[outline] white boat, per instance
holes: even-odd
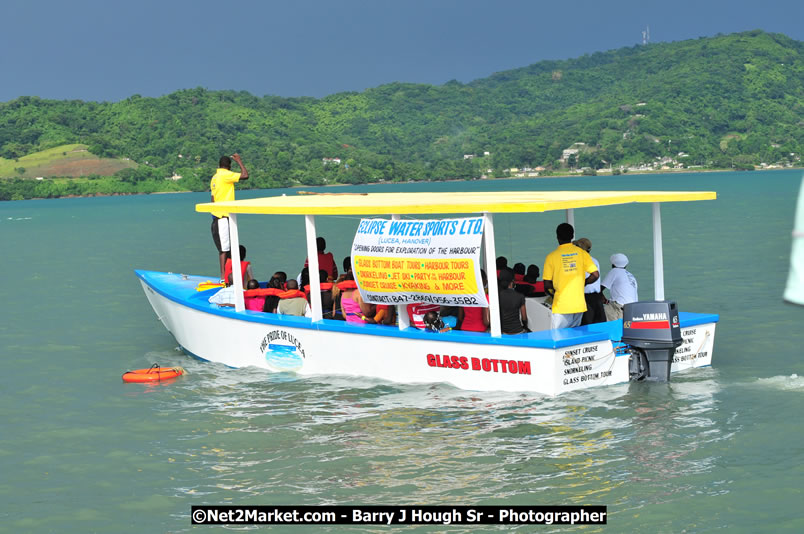
[[[482,221],[482,245],[487,273],[496,272],[493,213],[565,211],[568,222],[574,223],[574,209],[634,203],[652,203],[655,301],[665,301],[660,203],[716,199],[715,192],[608,191],[604,192],[515,192],[326,194],[273,197],[196,205],[196,211],[227,210],[230,216],[236,306],[227,308],[208,303],[215,290],[197,291],[197,287],[210,277],[139,270],[135,271],[157,316],[185,352],[199,359],[218,362],[234,368],[253,366],[276,372],[290,371],[302,375],[354,375],[404,383],[447,383],[466,390],[529,391],[548,395],[629,381],[629,352],[622,341],[623,320],[560,330],[547,329],[519,335],[501,335],[497,284],[489,283],[490,333],[455,331],[432,333],[410,327],[403,303],[398,306],[399,328],[322,319],[319,281],[311,280],[311,318],[288,316],[245,310],[238,252],[238,217],[243,214],[304,216],[310,272],[318,272],[315,215],[356,215],[388,217],[398,222],[401,215],[443,215],[470,214]],[[678,312],[683,343],[673,355],[672,372],[711,365],[717,314]],[[544,325],[545,307],[532,300],[527,304],[534,323]]]
[[[796,212],[796,217],[794,227],[792,234],[793,241],[791,255],[790,268],[786,288],[784,294],[784,299],[788,302],[800,305],[804,305],[804,180],[803,178],[799,194]]]

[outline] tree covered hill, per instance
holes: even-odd
[[[708,38],[625,48],[564,61],[546,61],[465,84],[453,81],[440,86],[394,83],[356,93],[339,93],[321,99],[303,98],[257,97],[245,92],[187,89],[154,99],[135,95],[121,102],[54,101],[25,96],[0,105],[0,157],[13,161],[39,151],[69,144],[85,143],[92,154],[105,158],[131,159],[140,165],[116,173],[115,180],[134,188],[141,182],[159,182],[175,174],[182,175],[181,188],[198,190],[206,188],[219,156],[239,151],[252,174],[251,187],[287,186],[292,184],[359,183],[387,180],[471,178],[485,174],[500,175],[510,167],[544,167],[549,174],[573,166],[600,169],[673,159],[675,164],[725,168],[777,163],[799,164],[804,140],[804,44],[782,35],[755,31]],[[573,146],[578,150],[569,160],[563,151]]]

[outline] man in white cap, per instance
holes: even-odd
[[[623,318],[623,309],[624,305],[638,301],[638,285],[636,279],[630,272],[626,270],[629,261],[626,255],[621,253],[617,253],[612,255],[610,259],[612,268],[607,274],[601,282],[602,290],[609,289],[611,297],[611,299],[604,299],[604,306],[607,320],[610,321]]]

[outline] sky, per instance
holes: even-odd
[[[119,101],[133,95],[156,97],[189,88],[245,90],[257,96],[322,97],[344,91],[360,91],[395,81],[439,85],[454,79],[463,83],[544,60],[561,60],[642,43],[642,31],[649,27],[651,42],[669,42],[756,29],[781,33],[799,41],[804,40],[804,1],[800,0],[573,0],[296,0],[286,1],[264,0],[72,0],[68,2],[40,2],[28,0],[4,0],[0,5],[3,21],[0,44],[0,103],[22,96],[93,101]]]

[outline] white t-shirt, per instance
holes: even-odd
[[[229,304],[235,305],[235,301],[234,286],[229,286],[220,289],[220,290],[211,296],[208,300],[210,303],[220,305]]]
[[[623,305],[638,301],[638,285],[634,276],[624,268],[613,268],[604,278],[601,283],[602,286],[610,290],[611,300]]]
[[[599,293],[601,290],[601,279],[599,275],[598,278],[594,283],[585,285],[584,289],[584,293]],[[592,260],[598,269],[598,273],[600,273],[600,266],[598,260],[592,256]],[[586,278],[590,277],[590,273],[586,273]]]

